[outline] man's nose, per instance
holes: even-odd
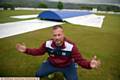
[[[59,36],[56,36],[56,39],[59,39]]]

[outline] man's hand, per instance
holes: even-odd
[[[16,49],[21,52],[25,52],[26,51],[26,47],[24,43],[20,44],[19,42],[17,45],[16,43]]]
[[[99,59],[98,61],[96,56],[94,56],[91,61],[90,64],[91,68],[98,68],[99,67],[101,63]]]

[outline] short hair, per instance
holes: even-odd
[[[54,30],[59,28],[63,29],[64,28],[60,25],[56,25],[51,28]]]

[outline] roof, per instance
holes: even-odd
[[[79,16],[81,16],[91,14],[90,12],[86,11],[45,11],[41,13],[40,13],[38,17],[38,18],[50,20],[63,21],[63,19],[68,18]]]

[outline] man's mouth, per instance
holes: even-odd
[[[57,46],[61,46],[62,45],[62,41],[58,40],[55,41],[55,42]]]

